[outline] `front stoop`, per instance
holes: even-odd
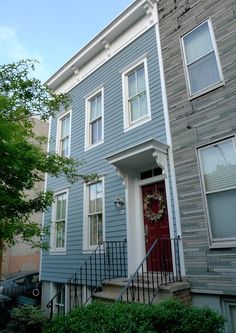
[[[163,300],[170,298],[177,298],[181,300],[185,303],[191,305],[190,285],[189,282],[176,282],[174,283],[169,284],[166,286],[162,286],[160,289],[160,290],[156,296],[153,303],[158,303]]]
[[[103,301],[114,302],[119,295],[122,291],[126,285],[128,281],[128,278],[114,278],[116,279],[106,280],[104,281],[102,287],[102,291],[97,292],[93,294],[93,299],[96,300]]]
[[[180,299],[187,304],[191,304],[190,288],[190,284],[185,281],[183,282],[179,282],[171,283],[166,286],[162,286],[156,296],[153,302],[154,304],[166,299],[174,297]],[[124,278],[115,279],[107,280],[103,282],[102,291],[97,292],[93,295],[93,299],[99,301],[114,302],[127,284],[128,279]]]

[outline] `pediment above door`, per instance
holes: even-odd
[[[160,167],[163,171],[162,173],[166,173],[167,163],[167,159],[168,145],[160,142],[154,139],[149,140],[145,141],[116,152],[109,156],[105,157],[106,160],[115,167],[122,172],[130,170],[137,170],[144,169],[151,166],[156,167],[156,166]]]

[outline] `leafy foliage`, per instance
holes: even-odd
[[[45,312],[39,307],[35,307],[31,305],[22,305],[24,306],[17,307],[12,309],[11,313],[11,317],[16,320],[22,322],[29,324],[39,324],[43,325],[45,322],[47,318]]]
[[[58,110],[68,108],[70,101],[67,95],[60,94],[56,94],[38,80],[31,77],[36,62],[31,60],[23,60],[16,63],[0,66],[0,209],[0,250],[4,243],[14,244],[17,240],[16,236],[20,236],[22,241],[30,243],[33,246],[40,246],[42,242],[33,240],[33,236],[41,237],[43,232],[38,224],[32,220],[32,214],[45,211],[53,202],[53,195],[50,191],[45,193],[37,189],[37,184],[44,179],[45,172],[54,177],[63,175],[72,183],[81,179],[88,180],[89,176],[82,175],[78,173],[78,167],[82,163],[71,158],[63,157],[53,153],[46,153],[45,148],[46,138],[37,136],[34,132],[34,120],[36,116],[46,121],[52,116],[55,116]]]
[[[64,332],[73,333],[121,333],[125,332],[130,333],[152,333],[156,332],[161,333],[217,333],[223,332],[224,319],[218,314],[207,308],[190,307],[177,300],[172,299],[163,302],[158,305],[129,304],[125,303],[105,304],[97,303],[81,308],[77,308],[73,310],[65,316],[55,316],[53,320],[45,328],[43,333],[60,333]]]

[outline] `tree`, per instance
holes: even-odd
[[[78,174],[77,170],[80,162],[73,159],[60,156],[54,153],[48,153],[42,148],[45,143],[45,138],[34,135],[32,117],[39,117],[46,122],[51,116],[55,116],[59,109],[68,107],[70,103],[68,96],[61,94],[56,94],[47,87],[42,84],[39,80],[31,77],[34,69],[36,61],[30,60],[23,60],[16,63],[0,66],[0,249],[6,244],[13,245],[17,240],[16,236],[20,236],[23,241],[29,243],[33,246],[41,246],[40,241],[38,243],[32,239],[36,235],[39,239],[42,235],[42,229],[37,223],[31,220],[32,214],[45,211],[53,202],[53,195],[50,191],[42,192],[37,192],[35,189],[38,182],[43,180],[45,173],[57,177],[64,175],[72,183],[82,178],[86,181],[90,177],[84,175]],[[35,191],[33,197],[29,195],[29,191]]]

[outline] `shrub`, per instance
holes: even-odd
[[[202,308],[190,307],[177,300],[168,300],[156,305],[148,306],[150,305],[119,303],[110,304],[102,303],[94,303],[85,307],[73,309],[70,313],[65,316],[55,316],[51,322],[44,328],[44,333],[125,333],[152,333],[156,332],[161,333],[217,333],[223,332],[224,320],[220,315],[207,308]]]
[[[45,321],[47,319],[46,315],[43,310],[39,307],[35,307],[31,305],[24,305],[14,308],[11,312],[11,316],[12,318],[18,320],[16,321],[22,322],[28,324],[37,324],[42,325]]]

